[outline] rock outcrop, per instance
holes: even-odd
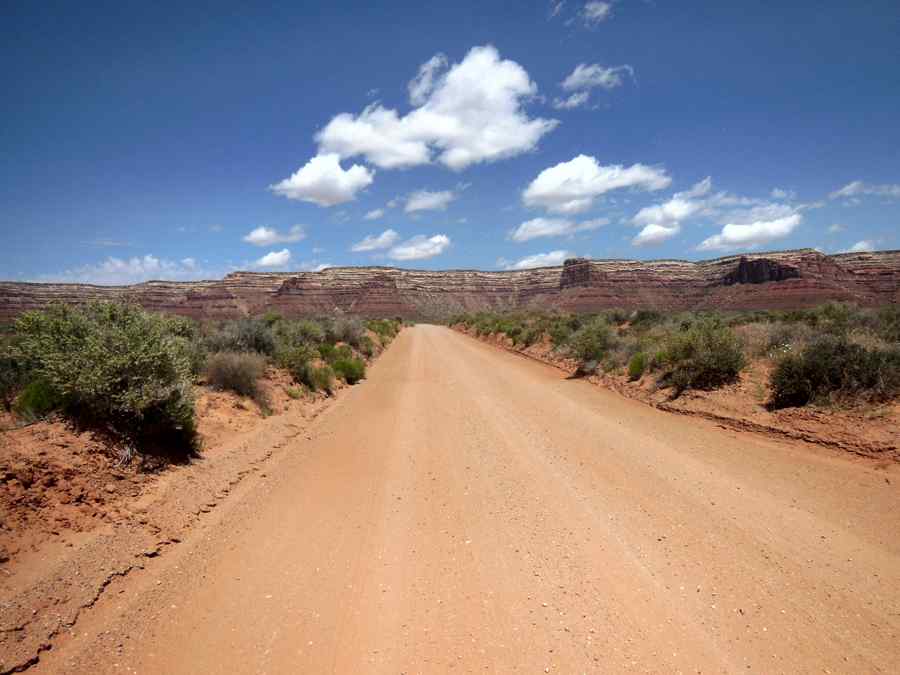
[[[848,301],[869,307],[900,302],[900,251],[828,255],[809,249],[782,252],[745,254],[698,262],[671,260],[650,261],[570,259],[562,266],[516,271],[490,272],[469,270],[425,271],[381,267],[333,268],[318,272],[278,273],[235,272],[218,281],[178,282],[152,281],[131,286],[109,287],[75,284],[0,282],[0,320],[7,320],[27,310],[43,307],[54,300],[78,303],[96,299],[116,299],[136,302],[151,310],[171,312],[198,318],[227,318],[260,314],[270,308],[290,316],[342,312],[373,316],[435,317],[465,310],[535,308],[594,311],[606,308],[703,309],[786,309],[808,307],[830,300]]]

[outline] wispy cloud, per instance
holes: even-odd
[[[595,230],[609,223],[607,218],[599,218],[578,222],[560,218],[547,218],[539,217],[522,223],[510,233],[510,239],[517,242],[525,242],[536,238],[560,236],[571,236],[579,232]]]
[[[456,198],[456,194],[452,191],[436,191],[420,190],[410,194],[407,199],[404,211],[410,213],[428,210],[445,210],[451,201]]]
[[[878,196],[890,198],[900,198],[900,184],[872,184],[859,180],[851,182],[839,189],[834,191],[829,194],[829,199],[851,198],[865,195],[870,196]]]
[[[215,272],[202,268],[194,257],[187,257],[180,260],[168,260],[150,254],[128,258],[109,257],[97,263],[79,266],[60,273],[39,276],[35,281],[48,282],[81,283],[100,285],[128,285],[153,280],[192,280],[214,278],[221,276],[221,272]]]
[[[443,234],[439,234],[429,237],[422,235],[417,235],[390,249],[388,255],[391,259],[399,261],[407,261],[428,259],[441,254],[450,246],[451,241],[449,237]]]
[[[306,235],[302,225],[295,225],[287,231],[283,233],[273,228],[263,226],[255,228],[249,233],[243,237],[243,241],[260,247],[273,245],[283,243],[295,243],[304,239]]]
[[[387,249],[394,245],[399,238],[399,234],[392,229],[388,229],[378,235],[368,235],[361,240],[352,245],[351,251],[356,252],[364,252]]]

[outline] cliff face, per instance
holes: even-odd
[[[227,318],[259,314],[271,308],[288,316],[342,312],[373,316],[429,317],[467,310],[533,308],[593,311],[606,308],[703,309],[783,309],[807,307],[830,300],[851,301],[867,307],[900,302],[900,251],[826,255],[811,249],[785,252],[740,255],[699,262],[571,259],[560,267],[505,272],[404,270],[393,268],[333,268],[318,272],[272,274],[237,272],[217,281],[185,282],[149,282],[126,287],[0,282],[0,320],[8,319],[30,309],[43,307],[51,301],[82,302],[94,299],[132,300],[152,310],[171,312],[198,318]]]

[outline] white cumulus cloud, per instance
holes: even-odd
[[[268,253],[255,261],[254,266],[262,268],[274,268],[287,266],[291,259],[291,252],[286,248],[279,251],[273,251]]]
[[[800,223],[803,217],[795,213],[772,220],[763,220],[742,224],[728,223],[723,227],[721,232],[706,239],[698,246],[698,250],[727,250],[745,247],[755,247],[790,235]]]
[[[361,165],[353,165],[345,171],[340,164],[340,157],[336,152],[316,155],[290,177],[271,186],[270,189],[277,194],[291,199],[310,202],[325,208],[353,200],[357,192],[372,184],[375,173]]]
[[[527,117],[523,103],[537,94],[537,88],[524,68],[514,61],[501,59],[497,49],[489,45],[472,48],[462,61],[447,68],[446,59],[439,54],[421,66],[418,74],[409,86],[410,97],[415,107],[405,115],[376,103],[367,107],[360,114],[342,113],[333,118],[316,136],[321,152],[336,153],[345,158],[363,155],[371,163],[386,169],[408,167],[429,163],[434,158],[455,171],[480,162],[490,162],[518,155],[534,149],[541,137],[557,126],[558,120]]]
[[[306,235],[301,225],[295,225],[289,229],[286,233],[282,233],[275,229],[263,226],[255,228],[249,233],[242,240],[257,246],[269,246],[281,243],[295,243],[304,239]]]
[[[368,235],[351,247],[351,251],[356,252],[363,252],[386,249],[394,245],[399,237],[398,233],[392,229],[388,229],[378,235]]]
[[[593,156],[579,155],[571,160],[543,170],[523,192],[523,201],[527,206],[544,208],[551,212],[569,214],[582,212],[590,208],[596,198],[612,190],[630,188],[651,191],[663,189],[669,186],[671,179],[662,168],[640,164],[628,166],[614,165],[601,166]]]
[[[642,208],[632,219],[634,225],[642,227],[641,231],[632,239],[632,246],[651,246],[660,244],[669,239],[673,238],[681,232],[681,222],[708,208],[707,203],[703,198],[710,192],[712,186],[711,177],[707,177],[686,191],[675,193],[672,198],[665,202]]]
[[[575,222],[567,219],[557,218],[547,218],[539,217],[521,223],[510,235],[510,239],[517,242],[525,242],[535,238],[561,236],[570,236],[578,232],[595,230],[609,223],[608,219],[600,218],[579,222]]]
[[[555,250],[545,253],[540,253],[525,257],[513,263],[507,263],[504,265],[507,270],[520,270],[561,265],[566,259],[572,257],[571,252],[564,250]]]
[[[637,246],[651,246],[660,244],[674,237],[680,233],[681,227],[679,223],[675,222],[667,225],[665,224],[652,223],[645,225],[639,233],[632,240],[632,245]]]
[[[375,209],[368,212],[364,215],[364,220],[374,220],[379,219],[384,216],[385,210],[378,208],[380,209]]]
[[[448,58],[442,53],[438,53],[428,61],[422,64],[416,77],[408,83],[409,99],[411,104],[415,106],[423,105],[427,100],[434,88],[436,76],[448,66]]]
[[[434,191],[420,190],[410,194],[407,198],[406,204],[404,210],[408,213],[427,210],[442,210],[446,209],[449,203],[454,200],[456,196],[454,192],[450,191]]]
[[[442,253],[450,246],[451,240],[445,234],[438,234],[430,237],[423,235],[417,235],[391,248],[388,254],[390,258],[400,261],[420,260],[432,258]]]

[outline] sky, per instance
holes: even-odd
[[[122,284],[154,279],[219,278],[233,270],[290,271],[349,265],[386,265],[422,269],[519,269],[560,263],[568,257],[699,260],[740,252],[815,247],[826,252],[900,249],[900,4],[895,1],[759,3],[616,1],[407,3],[119,2],[6,3],[0,14],[0,275],[2,279]]]

